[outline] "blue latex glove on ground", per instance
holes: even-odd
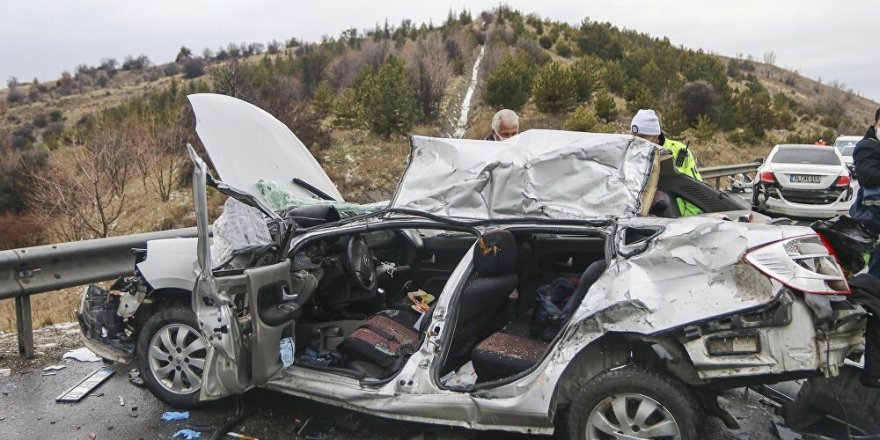
[[[166,421],[172,421],[185,420],[189,418],[190,414],[187,410],[186,412],[164,412],[161,417],[161,420]]]
[[[189,429],[182,429],[175,433],[172,437],[172,439],[178,438],[179,436],[185,440],[192,440],[199,439],[201,435],[201,432],[196,431]]]

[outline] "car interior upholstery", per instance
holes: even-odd
[[[357,378],[383,379],[392,376],[422,344],[433,308],[423,314],[415,308],[407,293],[421,290],[437,299],[456,265],[470,249],[473,255],[471,272],[463,288],[458,292],[455,322],[440,371],[443,376],[472,361],[481,383],[510,377],[528,369],[542,358],[550,344],[532,331],[538,288],[561,276],[580,281],[573,296],[578,304],[605,267],[604,238],[596,236],[544,233],[526,233],[497,229],[484,232],[478,237],[468,232],[394,229],[312,240],[291,254],[292,293],[305,299],[289,334],[295,338],[295,366],[324,370]],[[346,252],[353,240],[365,242],[378,279],[371,290],[346,268],[353,257]]]

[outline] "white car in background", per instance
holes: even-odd
[[[759,168],[753,184],[752,207],[769,213],[795,217],[816,218],[827,218],[847,214],[852,203],[854,194],[852,178],[842,156],[837,148],[826,146],[792,144],[775,146],[764,163]]]
[[[840,136],[834,141],[834,146],[841,154],[852,175],[853,171],[853,153],[856,145],[862,138],[862,136],[854,136],[848,135],[846,136]]]

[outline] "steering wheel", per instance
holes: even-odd
[[[345,271],[356,286],[362,289],[371,291],[377,289],[377,275],[372,253],[363,237],[359,235],[350,238],[347,245],[343,260],[343,267]]]

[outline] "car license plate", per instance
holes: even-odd
[[[790,176],[790,182],[799,183],[821,183],[821,176],[817,175],[799,175],[795,174]]]

